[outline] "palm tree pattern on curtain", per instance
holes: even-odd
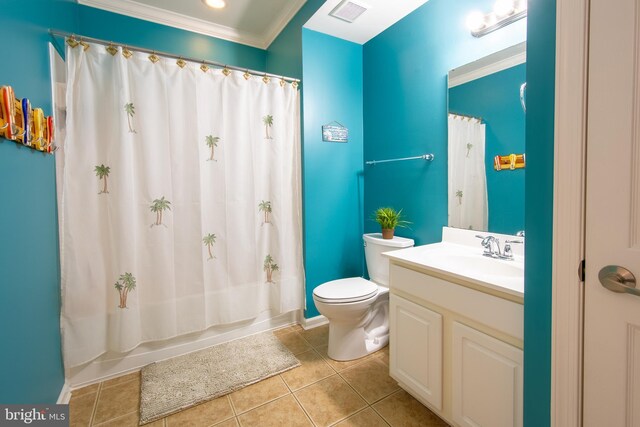
[[[135,129],[133,128],[132,121],[133,117],[135,114],[135,108],[133,103],[129,102],[124,105],[124,111],[126,111],[129,130],[130,133],[137,133]]]
[[[119,303],[118,308],[124,309],[127,308],[127,299],[129,292],[136,288],[136,279],[132,273],[126,272],[120,276],[118,281],[114,285],[115,289],[119,292]]]
[[[94,172],[95,170],[96,175],[99,179],[103,181],[103,187],[101,191],[97,194],[109,193],[107,179],[110,173],[110,167],[103,164],[100,165],[95,167]]]
[[[167,339],[195,331],[251,319],[269,310],[280,315],[304,307],[301,227],[299,94],[294,86],[245,78],[235,72],[223,78],[216,73],[204,72],[191,62],[181,70],[165,58],[147,64],[148,54],[127,57],[104,55],[104,49],[73,50],[67,47],[67,62],[77,73],[69,76],[67,92],[83,102],[68,105],[67,151],[63,149],[65,174],[82,178],[63,182],[64,222],[64,245],[62,290],[64,301],[61,320],[67,333],[62,342],[67,367],[79,366],[108,351],[126,352],[145,341]],[[91,127],[92,119],[98,115],[105,123],[99,130]]]
[[[267,115],[263,117],[263,123],[265,127],[265,139],[269,139],[267,140],[273,139],[271,135],[270,134],[270,130],[273,125],[274,121],[273,116],[271,115]]]
[[[264,214],[264,219],[262,225],[266,224],[271,223],[270,218],[270,214],[272,211],[272,206],[270,201],[266,201],[262,200],[259,204],[259,212],[263,212]]]
[[[455,195],[458,199],[458,204],[460,205],[462,204],[463,192],[462,190],[457,190]]]
[[[215,257],[212,252],[212,247],[216,240],[216,235],[210,233],[203,237],[203,242],[204,244],[207,248],[209,257],[208,260],[214,259]]]
[[[170,206],[171,202],[167,200],[162,195],[161,199],[155,199],[150,206],[150,211],[156,213],[156,221],[150,227],[161,225],[165,225],[162,223],[163,219],[163,210],[171,210]]]
[[[277,271],[279,271],[279,267],[275,262],[273,258],[269,253],[265,258],[264,261],[263,265],[263,269],[266,273],[266,283],[275,283],[273,279],[273,273]]]
[[[211,148],[210,149],[210,156],[208,160],[211,161],[217,161],[214,157],[214,150],[217,146],[220,139],[220,138],[216,136],[209,135],[205,137],[207,147]]]

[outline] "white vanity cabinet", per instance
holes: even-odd
[[[457,279],[453,280],[445,274],[392,259],[390,269],[390,375],[406,390],[453,426],[522,427],[523,359],[523,300],[512,294],[502,295],[494,289],[486,291],[476,283]]]
[[[509,427],[522,426],[523,360],[522,350],[458,322],[453,322],[452,343],[452,418],[458,425],[468,427],[486,426],[499,427]]]
[[[434,408],[442,409],[442,316],[433,311],[395,295],[390,295],[390,332],[393,342],[390,348],[390,374],[399,381],[409,386]]]

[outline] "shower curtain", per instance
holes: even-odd
[[[488,230],[488,202],[485,166],[485,126],[480,120],[453,114],[448,114],[448,212],[449,218],[448,225],[452,227],[476,230]]]
[[[265,310],[277,315],[304,307],[301,227],[299,95],[295,84],[229,70],[209,69],[205,66],[124,49],[87,43],[67,48],[67,136],[62,152],[64,165],[61,202],[62,324],[64,361],[67,368],[82,364],[108,351],[125,352],[146,341],[161,340],[206,329],[211,326],[252,319]]]

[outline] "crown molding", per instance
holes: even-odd
[[[288,2],[290,6],[286,13],[282,15],[280,20],[275,22],[266,32],[264,43],[265,46],[264,49],[268,48],[271,44],[294,17],[299,11],[306,2],[308,0],[289,0]]]
[[[156,7],[127,0],[78,0],[79,4],[104,10],[160,24],[209,36],[258,48],[265,50],[307,0],[299,0],[291,1],[291,6],[285,15],[279,20],[263,35],[240,31],[236,29]]]
[[[468,82],[524,63],[526,62],[526,43],[523,42],[510,48],[503,50],[508,52],[508,56],[502,58],[502,53],[498,52],[474,62],[462,66],[450,71],[448,82],[448,87],[451,88]]]

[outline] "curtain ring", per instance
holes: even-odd
[[[83,46],[83,51],[85,51],[85,52],[89,49],[90,45],[88,43],[84,42],[83,38],[80,38],[79,44],[82,46]]]
[[[68,37],[66,41],[68,45],[72,48],[73,48],[77,47],[79,43],[78,42],[75,38],[75,35],[72,34],[70,37]]]
[[[107,52],[111,54],[113,57],[118,51],[118,49],[114,46],[112,42],[109,42],[109,45],[105,48]]]
[[[122,50],[122,55],[127,59],[129,59],[132,55],[133,57],[133,52],[130,50],[129,50],[125,45]]]

